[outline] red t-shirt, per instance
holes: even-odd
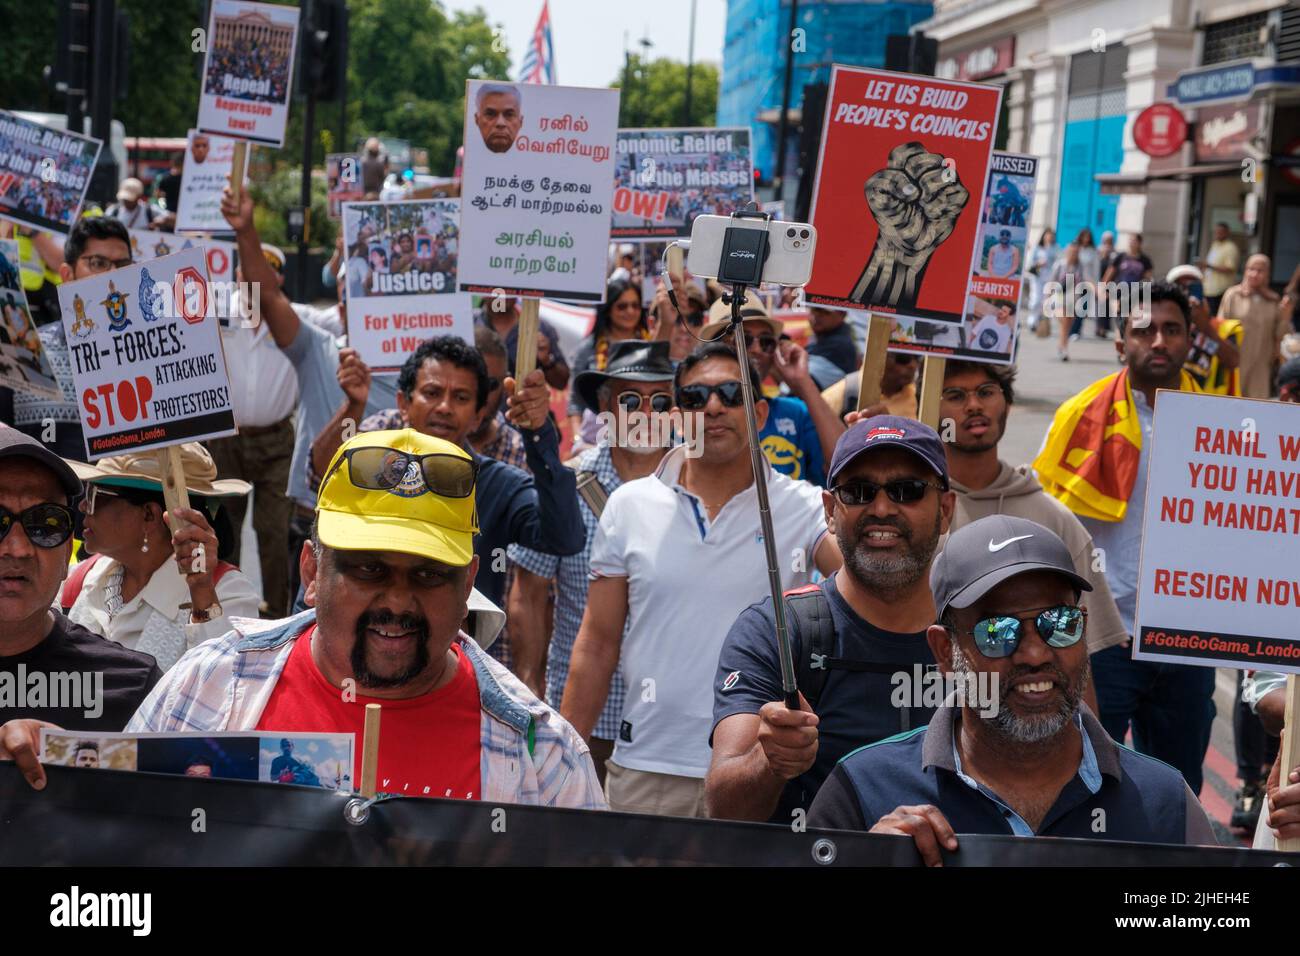
[[[397,795],[475,799],[480,798],[480,701],[475,673],[468,658],[454,642],[451,648],[457,659],[457,673],[447,685],[416,698],[394,700],[357,695],[355,701],[344,701],[342,691],[325,680],[310,654],[314,623],[297,639],[256,729],[273,733],[326,732],[355,734],[353,782],[359,787],[365,706],[371,702],[382,706],[377,782],[378,791]]]

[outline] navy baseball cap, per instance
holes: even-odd
[[[931,567],[930,582],[938,615],[942,616],[948,607],[963,609],[972,605],[1000,583],[1012,577],[1033,571],[1052,571],[1064,577],[1081,592],[1093,590],[1090,582],[1077,573],[1069,548],[1053,531],[1031,520],[1006,514],[993,514],[977,520],[950,534],[941,553],[935,557]]]
[[[880,447],[893,446],[902,448],[913,453],[938,475],[945,491],[949,489],[949,482],[945,454],[940,438],[933,429],[916,420],[896,416],[880,415],[859,421],[846,430],[836,443],[828,474],[828,487],[834,487],[837,476],[848,464],[862,453]]]

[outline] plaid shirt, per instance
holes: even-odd
[[[553,708],[560,705],[568,675],[571,655],[586,606],[589,581],[589,558],[598,527],[598,518],[579,494],[581,513],[586,530],[586,544],[583,551],[575,555],[559,557],[512,544],[508,549],[509,560],[525,570],[557,582],[553,634],[547,659],[546,698]],[[625,694],[625,686],[620,672],[615,670],[606,702],[592,735],[607,740],[617,740]],[[623,482],[614,467],[608,445],[584,453],[576,470],[593,472],[609,495]]]
[[[475,672],[481,702],[481,792],[483,801],[590,809],[607,809],[587,747],[569,724],[534,696],[509,672],[487,656],[466,634],[457,637]],[[270,621],[236,618],[234,629],[222,637],[204,643],[186,653],[151,692],[127,726],[127,733],[252,731],[257,726],[298,637],[315,619],[315,608],[290,618]]]

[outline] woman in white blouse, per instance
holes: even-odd
[[[192,507],[166,515],[157,454],[148,452],[105,458],[93,466],[71,461],[69,465],[88,484],[83,502],[85,549],[95,555],[72,570],[68,583],[76,596],[64,594],[69,619],[127,647],[153,655],[165,672],[189,649],[231,630],[230,617],[258,617],[260,598],[250,581],[236,568],[219,561],[224,538],[235,534],[220,507],[222,497],[248,494],[249,484],[236,480],[217,480],[215,465],[205,448],[195,442],[180,446],[186,484]],[[182,526],[172,535],[177,518]]]

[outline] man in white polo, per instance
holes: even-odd
[[[743,369],[729,345],[718,342],[700,347],[679,365],[674,384],[676,404],[683,414],[696,416],[699,457],[687,457],[687,445],[669,452],[653,475],[625,483],[610,496],[601,518],[591,557],[592,580],[585,615],[574,646],[560,712],[588,739],[604,705],[615,667],[619,667],[627,689],[618,739],[607,766],[606,793],[613,810],[704,817],[704,778],[709,765],[713,680],[723,640],[741,610],[768,595],[768,579],[739,376],[749,374],[757,395],[758,373],[748,361]],[[773,471],[769,464],[766,478],[783,590],[808,583],[813,569],[829,574],[842,563],[834,536],[828,536],[819,488]],[[761,399],[755,404],[760,431],[768,410]]]

